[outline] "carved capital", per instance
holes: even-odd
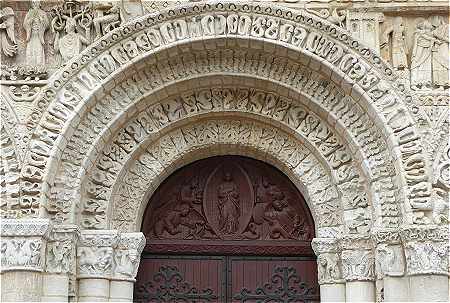
[[[59,226],[55,226],[50,236],[47,246],[46,271],[50,273],[66,273],[75,274],[75,267],[76,243],[79,236],[79,231],[77,225],[61,225]]]
[[[318,258],[317,259],[319,280],[319,284],[328,284],[343,283],[345,282],[342,277],[342,263],[340,257],[340,253],[341,249],[340,245],[339,240],[335,239],[323,238],[314,238],[312,242],[312,247],[314,251]]]
[[[7,219],[3,219],[0,225],[1,227],[0,233],[1,239],[1,272],[18,270],[35,271],[43,271],[45,260],[45,251],[46,243],[51,227],[49,219],[31,219],[25,220]]]
[[[372,250],[346,250],[342,252],[343,276],[346,281],[371,281],[375,279],[375,261],[374,254]]]
[[[145,245],[146,240],[144,234],[140,232],[136,233],[125,233],[120,235],[120,239],[117,248],[114,253],[114,259],[115,265],[113,278],[121,280],[129,280],[133,281],[137,273],[138,268],[141,254]]]
[[[119,236],[117,231],[113,230],[101,230],[97,231],[91,230],[83,231],[81,233],[79,245],[77,249],[78,271],[78,278],[110,278],[112,274],[114,265],[113,256],[113,252],[119,241]]]
[[[434,226],[430,227],[424,226],[409,226],[402,229],[401,234],[405,249],[407,272],[408,275],[435,274],[449,275],[449,252],[450,248],[449,239],[449,231],[448,227],[440,227]]]

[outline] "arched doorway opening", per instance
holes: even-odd
[[[280,171],[264,162],[241,156],[216,156],[194,162],[176,171],[163,182],[151,197],[144,215],[141,228],[147,240],[138,273],[134,297],[136,301],[149,302],[171,301],[196,302],[256,302],[269,299],[274,302],[310,302],[319,300],[316,260],[310,244],[315,232],[313,219],[302,195],[291,181]]]

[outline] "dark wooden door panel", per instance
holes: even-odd
[[[225,295],[226,273],[226,263],[224,257],[211,257],[179,256],[175,257],[151,256],[144,256],[141,261],[137,277],[134,300],[137,302],[226,302]]]
[[[247,257],[230,257],[227,264],[228,275],[227,292],[228,302],[299,302],[319,302],[319,296],[317,282],[317,270],[315,260],[308,259],[286,258],[269,258]]]
[[[135,288],[135,302],[212,302],[216,303],[259,302],[318,302],[319,298],[315,260],[310,258],[286,257],[232,257],[210,256],[174,256],[168,257],[151,255],[147,255],[142,258]]]

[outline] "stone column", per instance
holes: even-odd
[[[110,280],[112,276],[114,264],[113,257],[113,253],[118,243],[119,237],[118,232],[114,230],[87,230],[81,232],[79,244],[77,248],[78,274],[77,273],[78,285],[78,300],[81,302],[104,302],[109,300],[110,290]]]
[[[318,270],[321,302],[342,302],[346,300],[345,291],[345,280],[343,280],[341,270],[342,266],[340,256],[340,246],[337,239],[323,238],[314,238],[312,242],[312,247],[317,257]]]
[[[124,233],[120,235],[120,239],[117,247],[114,253],[114,260],[115,265],[113,277],[112,276],[110,287],[110,301],[115,302],[133,302],[133,290],[135,279],[140,261],[140,257],[145,244],[145,236],[140,232],[135,233]]]
[[[47,302],[68,302],[69,297],[75,297],[74,290],[69,288],[68,286],[74,284],[69,282],[74,280],[76,272],[75,260],[76,252],[76,243],[79,236],[79,231],[77,225],[60,225],[54,227],[47,244],[46,272],[43,276],[43,288],[42,301]]]
[[[2,219],[0,232],[1,238],[1,301],[6,302],[10,301],[14,302],[19,301],[24,302],[37,301],[41,301],[42,285],[42,273],[44,269],[46,244],[51,227],[51,225],[48,219]]]
[[[378,229],[374,231],[372,236],[374,244],[376,248],[375,253],[376,278],[381,281],[383,285],[383,289],[384,301],[391,302],[409,301],[409,282],[408,278],[404,276],[405,270],[405,260],[403,248],[398,230],[388,229]]]
[[[374,254],[370,237],[364,237],[353,235],[349,236],[345,236],[342,240],[342,250],[343,276],[346,282],[346,301],[351,302],[375,302],[375,261]]]
[[[410,301],[415,302],[421,301],[436,302],[449,302],[449,231],[448,227],[441,227],[426,225],[404,227],[401,232],[401,237],[405,247],[407,274],[409,276],[410,288]]]

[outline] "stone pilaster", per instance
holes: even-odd
[[[133,298],[133,288],[140,261],[141,254],[145,245],[145,236],[140,232],[135,233],[126,233],[120,234],[120,238],[117,247],[114,252],[114,270],[110,287],[110,301],[117,302],[132,302]]]
[[[79,235],[79,230],[77,225],[58,225],[52,230],[47,246],[46,273],[44,276],[43,301],[50,301],[67,302],[69,297],[76,297],[76,246]]]
[[[317,257],[318,271],[321,297],[321,301],[326,302],[330,302],[345,301],[345,281],[342,276],[342,264],[340,255],[341,251],[340,243],[337,239],[321,238],[314,238],[312,242],[312,247]]]
[[[23,220],[7,219],[3,219],[0,225],[1,245],[1,297],[2,301],[40,301],[42,286],[42,273],[45,267],[45,255],[46,245],[51,227],[49,219],[29,219]]]
[[[114,251],[119,241],[119,235],[117,231],[113,230],[88,230],[81,232],[79,244],[77,250],[77,277],[79,282],[78,295],[79,301],[109,301],[110,281],[113,274],[114,266]]]
[[[398,229],[377,229],[373,231],[372,236],[373,243],[375,247],[375,256],[376,262],[375,266],[377,281],[379,288],[383,290],[384,301],[388,302],[401,301],[409,301],[409,280],[404,276],[405,272],[405,259],[403,247]]]
[[[343,277],[346,282],[346,301],[352,302],[359,301],[375,301],[375,258],[371,239],[367,236],[345,235],[342,240],[342,253]]]
[[[401,231],[401,236],[405,249],[407,274],[410,278],[411,294],[410,301],[431,301],[438,302],[443,301],[448,302],[449,298],[449,284],[448,280],[449,272],[449,227],[442,227],[426,225],[405,226]]]

